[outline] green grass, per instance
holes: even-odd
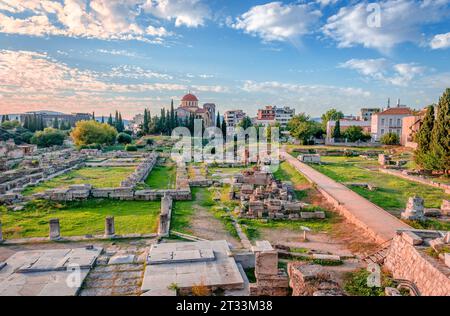
[[[158,221],[158,217],[160,210],[160,202],[123,201],[103,200],[90,200],[81,202],[74,202],[63,204],[45,201],[34,201],[29,203],[23,211],[7,211],[5,207],[0,207],[0,216],[3,227],[3,233],[6,238],[45,237],[48,236],[49,227],[48,223],[51,218],[58,218],[60,221],[62,236],[81,236],[89,234],[95,235],[104,233],[104,227],[105,217],[110,216],[115,216],[115,226],[117,234],[129,234],[138,233],[142,234],[155,233],[157,229]]]
[[[176,184],[176,165],[172,162],[166,162],[166,165],[156,165],[150,173],[145,182],[150,188],[155,189],[171,189],[175,188]]]
[[[244,271],[248,279],[249,283],[256,283],[255,268],[246,268],[248,269],[244,269]]]
[[[368,163],[357,158],[333,157],[323,157],[323,161],[329,163],[324,165],[311,165],[316,170],[341,183],[360,182],[369,183],[379,187],[374,192],[367,189],[358,187],[349,187],[354,191],[379,206],[389,211],[399,211],[405,208],[408,198],[416,194],[425,199],[425,206],[429,208],[439,208],[444,198],[450,198],[450,195],[444,193],[443,190],[396,177],[388,174],[384,174],[376,170],[370,170],[363,168]]]
[[[303,231],[301,226],[310,228],[314,232],[326,232],[331,230],[333,225],[339,221],[339,216],[334,213],[326,212],[327,216],[326,220],[299,220],[295,221],[287,220],[272,220],[250,219],[239,219],[239,223],[249,239],[255,240],[261,237],[260,229],[286,229],[299,232],[299,236]]]
[[[382,273],[381,278],[381,287],[369,287],[367,284],[367,279],[369,275],[369,271],[362,269],[357,271],[346,274],[346,279],[344,284],[344,288],[347,293],[352,296],[385,296],[384,291],[385,287],[393,287],[393,283],[391,279],[386,275]]]
[[[42,192],[48,189],[62,188],[77,184],[90,184],[97,188],[119,187],[121,181],[125,180],[127,176],[134,172],[135,167],[94,167],[90,168],[86,167],[81,169],[71,171],[71,172],[56,177],[52,179],[41,183],[35,186],[28,186],[23,192],[24,195],[30,195]]]
[[[294,186],[294,188],[299,186],[308,185],[309,183],[307,179],[301,174],[292,166],[287,162],[282,162],[279,167],[278,170],[274,172],[274,178],[281,181],[290,181]],[[297,200],[301,200],[305,199],[308,195],[309,188],[302,190],[295,190],[295,196]]]

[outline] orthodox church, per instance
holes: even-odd
[[[215,125],[215,111],[216,105],[213,103],[209,103],[203,104],[202,108],[199,107],[199,102],[198,98],[194,95],[189,93],[183,97],[179,106],[176,111],[178,118],[184,119],[188,118],[192,114],[195,119],[203,119],[204,123],[206,127],[213,126]]]

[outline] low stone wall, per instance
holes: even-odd
[[[380,172],[388,174],[419,183],[431,186],[438,188],[443,189],[445,192],[450,194],[450,185],[442,183],[439,183],[428,179],[406,174],[400,171],[389,169],[379,168]]]
[[[145,157],[144,161],[138,165],[133,173],[127,177],[127,179],[121,182],[121,187],[133,187],[137,185],[137,183],[145,181],[151,171],[155,165],[157,161],[158,157],[158,155],[154,153],[151,153]]]
[[[159,219],[158,234],[161,237],[168,237],[170,233],[170,224],[171,220],[172,206],[173,202],[171,197],[169,195],[165,195],[161,200],[161,211]]]
[[[426,247],[415,246],[414,243],[417,243],[417,239],[410,239],[411,234],[406,234],[403,232],[399,232],[392,242],[385,261],[385,266],[393,275],[394,279],[400,279],[407,280],[415,284],[419,290],[421,295],[426,296],[450,296],[450,268],[443,263],[425,253]]]
[[[340,288],[333,274],[320,265],[313,265],[303,262],[289,262],[288,265],[289,285],[292,289],[292,296],[341,296],[345,295],[343,291]]]

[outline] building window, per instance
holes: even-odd
[[[384,117],[381,121],[381,125],[385,125],[385,120]]]
[[[384,135],[385,130],[383,129],[381,129],[381,135]]]
[[[401,126],[401,120],[399,119],[397,119],[397,126]]]
[[[393,120],[391,119],[389,119],[389,126],[392,126]]]

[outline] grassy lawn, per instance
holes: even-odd
[[[3,233],[5,238],[44,237],[48,236],[49,227],[48,223],[51,218],[59,218],[61,227],[61,232],[62,236],[81,236],[89,234],[95,235],[104,233],[104,227],[105,217],[110,216],[115,216],[115,226],[117,234],[147,233],[156,233],[158,222],[158,217],[160,210],[160,202],[123,201],[103,200],[90,200],[82,202],[74,202],[63,204],[45,201],[34,201],[29,203],[24,210],[15,212],[7,211],[5,207],[0,207],[0,216],[3,226]]]
[[[150,188],[155,189],[170,189],[175,188],[176,182],[176,164],[172,162],[167,162],[163,165],[156,165],[151,172],[147,178],[145,182]]]
[[[82,184],[90,184],[97,188],[120,187],[120,182],[124,179],[136,169],[133,167],[94,167],[90,168],[84,168],[72,171],[63,175],[58,176],[48,181],[39,184],[33,187],[31,186],[26,188],[23,193],[25,195],[30,195],[50,189],[68,187],[69,185]]]
[[[416,194],[425,199],[425,206],[431,208],[439,208],[444,198],[450,198],[450,195],[446,194],[440,189],[406,180],[390,175],[381,173],[376,170],[370,170],[363,168],[373,163],[356,158],[334,157],[323,157],[323,161],[329,163],[324,165],[310,165],[315,169],[335,180],[342,183],[358,182],[361,183],[371,183],[379,188],[374,191],[369,191],[368,189],[356,187],[349,187],[354,191],[379,206],[389,211],[399,211],[405,208],[408,198]]]
[[[277,171],[273,174],[276,179],[282,181],[289,181],[293,184],[295,191],[295,195],[298,200],[302,200],[308,196],[309,189],[304,187],[310,185],[306,178],[287,162],[282,162],[279,167]]]
[[[294,231],[299,233],[299,237],[303,231],[302,226],[310,229],[314,232],[327,232],[331,230],[333,225],[339,221],[339,217],[335,213],[327,212],[326,211],[327,219],[323,220],[299,220],[295,221],[289,220],[275,220],[253,219],[239,219],[239,223],[249,239],[253,240],[257,240],[260,236],[260,229],[274,229],[289,230]]]

